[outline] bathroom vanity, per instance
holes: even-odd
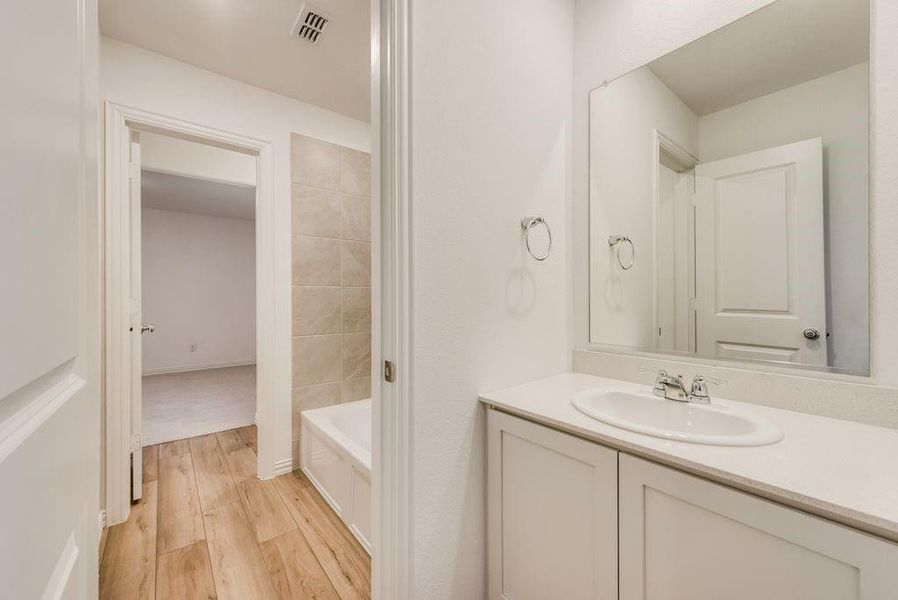
[[[779,426],[784,436],[779,442],[751,447],[687,443],[637,433],[593,419],[571,405],[574,397],[588,390],[610,390],[633,395],[650,395],[652,387],[572,372],[481,396],[488,413],[488,539],[489,599],[582,599],[873,600],[898,598],[898,471],[889,462],[898,454],[898,434],[893,430],[724,400],[712,399],[712,409]]]

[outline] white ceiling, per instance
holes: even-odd
[[[99,0],[101,32],[105,35],[241,81],[368,122],[370,89],[370,55],[369,4],[368,0],[320,0],[310,3],[331,17],[322,37],[313,45],[288,35],[303,4],[303,0]]]
[[[141,203],[144,208],[151,208],[181,212],[247,220],[255,220],[255,187],[200,179],[167,173],[154,172],[144,169],[141,173]]]
[[[829,73],[869,60],[869,0],[778,0],[768,6],[657,60],[649,65],[650,69],[697,114],[701,116],[820,77]]]

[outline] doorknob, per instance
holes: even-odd
[[[155,325],[151,324],[147,324],[149,325],[142,325],[140,330],[142,335],[143,334],[152,333],[155,331]]]
[[[803,331],[803,335],[806,339],[811,340],[815,340],[820,337],[820,333],[817,329],[813,328],[808,328]]]

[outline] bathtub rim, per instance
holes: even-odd
[[[331,415],[348,413],[366,404],[370,407],[371,398],[314,409],[300,411],[301,426],[306,426],[347,452],[360,469],[371,479],[371,452],[363,447],[350,437],[338,429],[331,420]]]

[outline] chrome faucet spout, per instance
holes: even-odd
[[[698,374],[694,377],[691,386],[687,389],[682,375],[672,375],[662,369],[643,369],[639,371],[656,373],[656,377],[653,389],[653,395],[673,401],[701,404],[710,404],[710,398],[707,385],[710,383],[720,385],[726,384],[724,380],[716,379]]]
[[[662,369],[658,370],[640,369],[646,371],[651,371],[656,373],[656,378],[653,390],[653,394],[659,397],[674,401],[689,402],[689,393],[684,384],[682,375],[672,375]]]

